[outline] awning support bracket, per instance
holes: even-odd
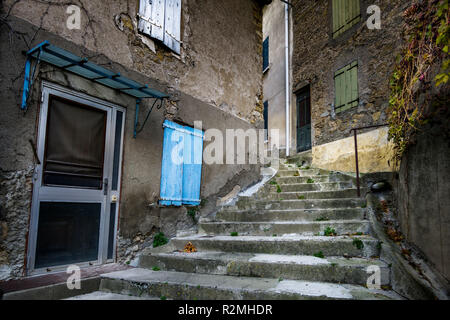
[[[136,138],[137,134],[141,132],[144,128],[149,118],[151,113],[156,105],[156,106],[158,110],[162,108],[164,104],[164,98],[155,98],[153,103],[146,116],[144,122],[140,126],[139,119],[139,114],[140,104],[142,100],[137,98],[136,103],[135,117],[134,130],[134,136],[132,137]],[[160,103],[157,105],[158,101]]]

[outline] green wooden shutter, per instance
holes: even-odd
[[[349,109],[358,106],[359,102],[358,83],[358,65],[356,61],[336,71],[334,76],[335,82],[335,109],[336,113],[338,113]]]
[[[359,22],[361,18],[360,11],[360,5],[359,0],[332,0],[333,31],[333,37],[335,38],[337,37],[349,29],[354,25]]]

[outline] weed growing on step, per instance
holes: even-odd
[[[367,204],[364,204],[360,207],[364,209],[367,208]]]
[[[239,236],[238,235],[238,232],[232,232],[231,231],[230,236],[235,237]]]
[[[164,233],[160,232],[161,233],[156,234],[153,240],[153,247],[155,248],[157,247],[162,246],[168,243],[168,239],[165,237]]]
[[[319,258],[324,259],[325,256],[324,255],[322,251],[320,251],[316,253],[315,252],[314,257],[315,257]]]
[[[277,184],[277,193],[281,193],[282,191],[281,187]]]
[[[297,197],[299,198],[297,199],[301,200],[305,200],[307,198],[303,195],[301,195]]]
[[[353,244],[358,250],[362,250],[364,247],[364,243],[359,239],[353,239]]]
[[[273,234],[273,237],[277,237],[277,234]]]
[[[164,296],[162,296],[161,295],[160,300],[166,300],[168,299]]]
[[[377,243],[377,249],[380,250],[382,249],[382,243],[384,242],[380,241]]]
[[[329,221],[329,218],[325,217],[321,217],[315,220],[317,222],[325,221]]]
[[[157,266],[155,266],[151,269],[154,271],[160,271],[161,269]]]
[[[332,227],[327,227],[324,231],[324,236],[337,236],[337,234],[335,230],[336,229],[330,228]]]
[[[280,282],[284,280],[284,279],[280,277],[278,280]]]
[[[279,184],[275,181],[270,181],[269,184],[272,185],[276,185]]]
[[[196,216],[199,210],[199,208],[197,207],[192,207],[187,210],[187,215],[192,219],[194,223],[197,223],[197,219]]]
[[[313,179],[309,178],[307,181],[308,184],[313,184],[315,181]]]
[[[335,268],[336,267],[339,265],[336,263],[331,263],[331,267]]]
[[[270,228],[264,228],[263,232],[264,231],[265,232],[269,232],[270,230]]]

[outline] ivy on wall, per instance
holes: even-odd
[[[448,102],[444,99],[435,99],[436,93],[448,90],[449,74],[449,66],[450,62],[448,49],[450,36],[449,17],[449,0],[422,0],[414,3],[403,13],[404,23],[404,31],[407,41],[395,66],[390,82],[390,98],[388,111],[389,131],[389,139],[394,143],[395,153],[395,159],[397,163],[412,142],[414,133],[416,132],[433,117],[433,113],[439,112],[439,109],[448,108]]]

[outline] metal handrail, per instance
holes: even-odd
[[[359,199],[360,195],[361,197],[360,186],[359,168],[358,157],[358,149],[357,140],[358,130],[362,130],[366,129],[384,127],[384,126],[388,126],[388,124],[383,124],[381,125],[375,125],[363,127],[353,128],[349,131],[351,132],[349,133],[354,132],[355,152],[356,173],[357,195]]]

